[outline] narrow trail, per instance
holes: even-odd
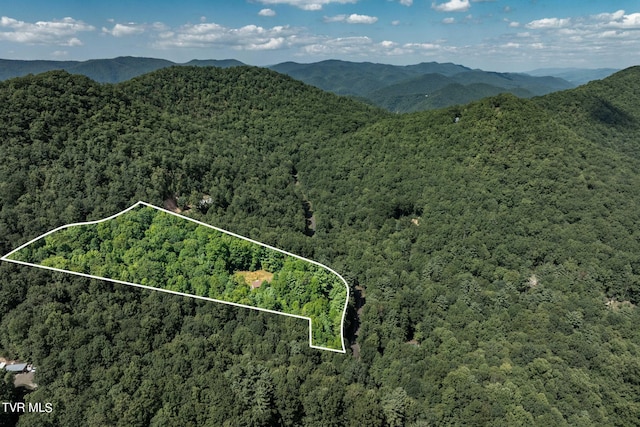
[[[311,202],[308,199],[305,193],[301,191],[302,196],[303,200],[303,206],[305,218],[305,235],[311,237],[315,234],[316,228],[316,218],[315,218]],[[295,181],[295,186],[300,186],[300,183],[297,171],[294,169],[292,176],[294,177]]]
[[[361,316],[363,311],[363,307],[366,301],[365,295],[365,291],[363,287],[357,284],[354,289],[354,294],[356,315],[354,321],[352,328],[353,328],[353,338],[351,346],[353,352],[353,356],[356,360],[360,358],[360,346],[357,340],[359,338],[361,323]]]

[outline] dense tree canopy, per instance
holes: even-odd
[[[44,236],[6,257],[6,259],[43,267],[177,292],[310,318],[312,346],[344,351],[342,329],[347,293],[346,284],[334,273],[319,265],[185,219],[147,205],[136,205],[130,210],[102,222],[71,225]],[[257,280],[247,280],[252,272]]]
[[[0,347],[5,355],[35,362],[39,387],[24,399],[55,404],[52,415],[22,414],[18,425],[159,425],[505,425],[633,425],[640,416],[640,315],[635,305],[640,301],[640,158],[637,151],[639,68],[628,69],[599,83],[530,100],[503,95],[431,112],[395,115],[317,90],[269,70],[246,68],[168,68],[116,85],[99,85],[86,78],[55,71],[0,83],[0,120],[3,160],[0,164],[0,252],[4,253],[60,225],[109,217],[141,199],[158,206],[173,202],[194,218],[323,263],[344,274],[353,291],[348,320],[352,348],[346,356],[308,348],[303,321],[11,264],[0,263]],[[312,206],[316,233],[307,233],[308,207]],[[207,195],[212,203],[197,205]]]

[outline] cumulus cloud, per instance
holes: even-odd
[[[123,24],[119,24],[119,23],[114,25],[112,29],[108,29],[105,27],[102,28],[102,32],[111,35],[115,37],[122,37],[141,34],[145,32],[145,26],[143,25],[133,23]]]
[[[413,0],[399,0],[399,2],[401,5],[408,6],[406,7],[412,6],[413,2]]]
[[[467,11],[470,7],[469,0],[450,0],[446,2],[438,4],[434,2],[432,4],[432,9],[443,12],[463,12]]]
[[[0,19],[0,40],[22,43],[68,46],[78,46],[83,44],[75,35],[82,32],[95,31],[94,27],[83,22],[70,17],[66,17],[61,20],[43,21],[38,21],[33,23],[17,20],[3,15]]]
[[[274,10],[267,8],[263,9],[261,9],[258,14],[258,15],[268,17],[272,17],[276,15],[276,13]]]
[[[438,50],[442,47],[438,44],[432,43],[407,43],[402,46],[405,48],[415,50]]]
[[[335,3],[342,4],[355,3],[359,0],[257,0],[261,3],[267,5],[274,5],[283,4],[292,6],[297,7],[304,10],[314,11],[321,10],[323,6],[328,4]]]
[[[640,29],[640,13],[632,13],[634,14],[624,15],[620,18],[614,19],[609,24],[616,27],[624,28],[635,29]]]
[[[226,47],[241,50],[271,50],[294,46],[304,43],[306,38],[301,36],[301,30],[287,26],[275,26],[270,29],[255,25],[248,25],[238,28],[229,28],[216,23],[201,23],[199,24],[188,24],[173,30],[159,33],[154,46],[160,48],[167,48],[186,47],[191,48]]]
[[[371,58],[372,55],[379,56],[398,56],[422,53],[426,50],[437,50],[438,46],[425,43],[412,43],[402,44],[388,40],[377,42],[366,36],[353,36],[355,37],[333,38],[321,38],[310,44],[301,47],[301,52],[308,55],[333,57],[340,56]]]
[[[562,28],[567,26],[571,23],[571,19],[549,18],[545,18],[536,20],[529,22],[526,26],[527,28],[532,29],[557,28]]]
[[[445,18],[441,21],[445,24],[451,24],[455,23],[455,18],[451,17],[447,17],[449,18]]]
[[[155,22],[151,24],[145,23],[137,23],[131,22],[127,23],[115,23],[111,29],[102,26],[102,34],[108,34],[115,37],[122,37],[133,36],[143,34],[149,31],[159,32],[166,31],[170,28],[167,25],[161,22]]]
[[[613,13],[603,13],[593,16],[596,19],[603,21],[617,21],[621,19],[625,16],[625,11],[623,10],[619,10]]]
[[[532,21],[526,24],[525,27],[534,30],[556,31],[560,34],[580,34],[584,36],[595,36],[609,30],[616,29],[623,31],[631,31],[640,30],[640,13],[636,13],[626,14],[624,10],[619,10],[612,13],[603,13],[584,17],[562,18],[552,17]]]
[[[604,66],[613,67],[622,62],[631,63],[638,61],[640,49],[640,13],[627,13],[621,9],[613,12],[588,15],[565,17],[547,17],[520,24],[514,21],[506,20],[511,28],[522,27],[528,29],[515,35],[506,33],[486,46],[485,53],[498,55],[501,47],[511,49],[509,58],[524,58],[523,61],[530,61],[534,57],[539,64],[561,63],[574,66]]]
[[[324,21],[329,23],[334,22],[343,22],[351,24],[372,24],[378,21],[377,17],[370,16],[364,15],[353,14],[349,15],[339,15],[331,17],[325,17]]]

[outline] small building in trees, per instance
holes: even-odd
[[[27,372],[27,363],[17,363],[13,364],[10,364],[5,366],[5,370],[8,372],[19,373]]]

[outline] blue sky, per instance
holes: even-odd
[[[202,0],[166,1],[27,0],[0,5],[0,59],[36,59],[81,60],[129,55],[162,58],[183,63],[191,59],[219,59],[234,58],[251,65],[268,65],[285,61],[312,62],[328,59],[376,62],[403,65],[429,61],[452,62],[475,68],[500,71],[522,71],[546,67],[619,68],[640,64],[640,4],[637,0],[619,1],[583,0],[267,0],[206,1]]]

